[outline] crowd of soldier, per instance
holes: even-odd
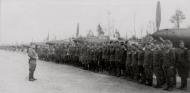
[[[130,45],[126,42],[111,41],[109,42],[99,44],[87,43],[82,43],[84,44],[77,43],[74,45],[57,45],[50,49],[46,48],[38,48],[37,53],[38,51],[39,58],[43,60],[52,61],[59,63],[68,64],[84,68],[84,69],[96,72],[106,72],[111,75],[118,76],[124,76],[133,81],[150,86],[153,86],[153,76],[155,75],[156,79],[156,85],[154,85],[155,88],[162,88],[165,84],[164,90],[173,90],[176,86],[176,77],[178,74],[181,79],[181,85],[180,89],[187,89],[187,80],[189,73],[190,54],[189,50],[185,47],[183,42],[180,41],[179,48],[174,48],[172,43],[168,39],[164,42],[160,42],[150,43],[142,44],[144,43]]]

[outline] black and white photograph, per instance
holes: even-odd
[[[0,93],[190,93],[190,0],[0,0]]]

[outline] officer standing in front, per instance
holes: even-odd
[[[35,51],[35,46],[36,45],[32,44],[31,45],[27,52],[28,52],[29,60],[29,81],[33,81],[38,80],[34,78],[34,72],[36,68],[36,61],[38,58],[38,56],[36,52]]]

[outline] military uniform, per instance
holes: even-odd
[[[34,49],[30,48],[28,49],[29,63],[29,81],[37,80],[34,78],[34,72],[36,68],[36,61],[38,57],[37,54]]]
[[[49,49],[48,58],[49,60],[47,61],[55,61],[53,62],[57,61],[55,59],[55,48],[52,46],[50,46]]]
[[[133,79],[136,81],[138,81],[138,55],[137,50],[134,50],[133,54],[132,52],[132,64],[131,64],[133,75]]]
[[[49,52],[47,48],[44,48],[42,56],[43,58],[41,59],[45,59],[43,60],[48,61],[48,52]]]
[[[122,64],[123,66],[122,62],[122,58],[124,50],[123,52],[121,48],[119,45],[116,45],[115,50],[115,60],[116,70],[116,74],[117,76],[121,76]]]
[[[175,82],[176,75],[175,60],[175,51],[172,49],[167,49],[164,51],[163,60],[163,67],[166,79],[166,81],[167,87],[163,90],[172,90],[174,88],[175,84],[176,80]]]
[[[79,59],[81,63],[83,68],[86,69],[86,63],[85,65],[86,60],[87,50],[86,46],[82,46],[80,50],[80,55]]]
[[[71,50],[69,46],[67,46],[66,54],[65,59],[65,63],[68,64],[69,64],[69,62],[71,61],[70,58],[71,60],[70,55],[70,50]]]
[[[127,52],[126,65],[125,63],[126,67],[126,76],[132,79],[132,73],[133,75],[132,70],[131,64],[132,60],[132,55],[131,50],[128,50]]]
[[[105,66],[104,66],[106,71],[110,71],[110,64],[109,59],[110,53],[109,46],[107,44],[104,51],[104,56],[103,54],[104,60]]]
[[[58,45],[55,49],[56,61],[56,62],[60,63],[64,63],[64,58],[66,54],[65,47],[61,45],[59,47]]]
[[[176,63],[177,71],[179,75],[181,78],[181,87],[179,88],[183,89],[187,88],[187,79],[189,76],[189,59],[188,61],[189,56],[188,49],[186,48],[178,48],[176,51]]]
[[[69,50],[70,54],[69,52],[70,56],[70,60],[69,63],[73,65],[75,65],[75,48],[72,44],[70,47],[70,52]]]
[[[110,69],[109,72],[109,74],[116,75],[116,64],[115,55],[116,57],[115,52],[115,46],[112,45],[109,49],[110,51],[109,50],[110,57],[109,55],[110,59],[109,57],[110,66],[109,64],[110,68],[108,69]]]
[[[163,75],[164,77],[164,72],[162,68],[163,60],[163,56],[161,50],[154,50],[153,53],[153,70],[156,77],[156,79],[157,83],[155,87],[157,88],[161,88],[164,83],[164,79]]]
[[[87,49],[86,58],[85,56],[86,60],[85,64],[88,70],[92,69],[90,68],[90,64],[92,60],[92,53],[90,47],[88,45]]]
[[[94,55],[95,59],[94,57],[95,70],[97,72],[99,72],[99,50],[97,46],[95,46],[95,51]]]
[[[80,62],[79,61],[79,54],[80,50],[78,45],[76,45],[75,48],[75,60],[76,66],[81,66]]]
[[[103,71],[106,71],[107,70],[106,65],[106,47],[105,44],[102,48],[102,59],[101,66]]]
[[[138,68],[139,81],[140,83],[144,83],[145,81],[145,74],[143,65],[144,63],[144,51],[143,50],[139,50],[138,53],[138,66],[139,70]]]
[[[92,71],[95,71],[96,69],[97,64],[96,63],[96,51],[94,47],[92,47],[90,53],[91,51],[90,56],[91,56],[90,59],[91,57],[90,63],[90,67]]]
[[[152,86],[153,80],[153,65],[152,67],[153,63],[153,59],[152,55],[153,57],[152,52],[151,50],[145,50],[144,58],[144,62],[143,66],[145,70],[145,84],[149,86]]]
[[[121,62],[121,71],[122,73],[121,74],[125,76],[125,73],[126,69],[125,67],[126,63],[125,65],[126,61],[125,63],[126,59],[127,51],[126,46],[123,45],[121,48],[121,59],[122,57]]]
[[[100,72],[103,72],[103,62],[102,58],[103,52],[102,47],[99,47],[97,51],[98,51],[97,55],[98,59],[97,57],[98,63],[98,67]]]

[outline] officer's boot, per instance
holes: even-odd
[[[29,74],[29,81],[33,81],[38,79],[35,79],[33,75],[34,75],[34,71],[30,71]]]
[[[29,71],[29,81],[32,81],[32,73],[33,72]]]

